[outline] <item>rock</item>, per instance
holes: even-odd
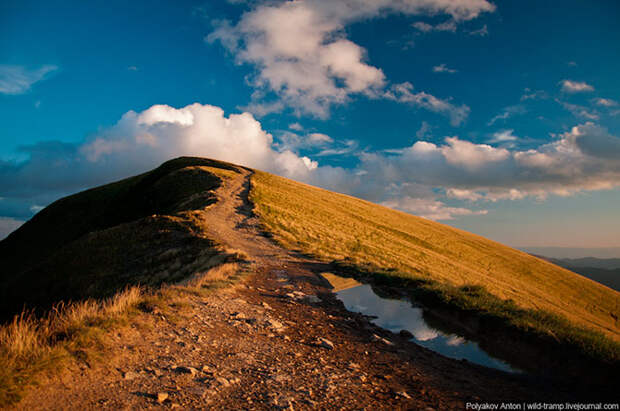
[[[272,398],[269,402],[269,403],[273,408],[283,410],[288,410],[292,411],[294,410],[291,399],[283,397],[279,397],[281,398]]]
[[[260,305],[264,306],[262,307],[268,310],[272,310],[272,307],[268,304],[266,302],[262,302],[262,304]]]
[[[175,371],[178,373],[188,374],[195,375],[198,373],[198,370],[192,367],[180,366],[178,366],[174,368],[174,372]]]
[[[159,392],[158,394],[157,392],[157,402],[161,404],[162,403],[166,401],[169,397],[168,393],[163,392]]]
[[[381,337],[376,334],[373,334],[372,338],[371,336],[372,341],[379,342],[381,342],[387,345],[392,346],[393,344],[392,342],[386,339]]]
[[[315,295],[307,295],[302,299],[305,301],[312,304],[321,302],[320,298]]]
[[[236,320],[240,320],[239,321],[248,319],[247,318],[246,315],[240,312],[235,312],[230,315]]]
[[[226,387],[230,386],[230,383],[226,378],[222,377],[217,377],[216,380],[218,383],[224,387]]]
[[[330,341],[324,338],[320,337],[319,339],[318,337],[318,345],[322,347],[327,349],[332,350],[334,349],[334,344]]]
[[[399,333],[400,336],[404,338],[410,339],[414,337],[412,333],[407,330],[402,329]]]
[[[360,367],[360,365],[356,363],[352,362],[351,361],[348,365],[348,368],[352,370],[358,370]]]
[[[411,395],[410,397],[407,393],[408,392],[402,391],[396,393],[397,396],[402,397],[406,399],[411,399]]]
[[[123,378],[126,380],[133,380],[139,377],[139,374],[131,371],[124,373]]]
[[[277,331],[280,331],[284,329],[284,325],[280,322],[274,319],[268,319],[267,321],[267,325],[271,328]]]

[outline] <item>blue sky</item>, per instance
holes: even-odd
[[[514,246],[620,247],[620,53],[619,5],[616,1],[568,2],[460,0],[352,0],[344,3],[324,0],[274,1],[93,2],[9,1],[0,3],[0,237],[6,234],[50,202],[62,196],[151,168],[169,158],[181,155],[208,156],[245,164],[370,200],[471,231]]]

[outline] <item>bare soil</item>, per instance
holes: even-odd
[[[242,170],[237,178],[227,180],[218,191],[218,202],[210,207],[206,222],[208,236],[220,243],[248,253],[252,274],[239,284],[206,296],[188,296],[185,303],[168,307],[165,314],[157,310],[137,315],[131,325],[114,332],[110,337],[104,361],[85,361],[47,377],[17,405],[18,409],[317,409],[408,409],[425,410],[465,409],[466,402],[515,401],[569,401],[573,396],[561,388],[526,378],[446,358],[375,326],[366,317],[346,311],[317,273],[328,270],[325,264],[283,249],[261,234],[259,222],[254,216],[248,198],[250,171]]]

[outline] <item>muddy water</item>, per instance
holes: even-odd
[[[462,336],[444,331],[438,328],[437,319],[432,318],[432,325],[424,318],[424,309],[412,305],[410,301],[380,297],[372,289],[370,285],[358,283],[351,279],[338,279],[337,276],[330,275],[329,282],[346,285],[342,286],[335,286],[334,290],[339,300],[343,302],[347,310],[376,317],[372,323],[395,333],[405,330],[409,331],[413,336],[412,341],[447,357],[458,359],[465,359],[471,362],[497,369],[510,372],[520,372],[507,363],[488,354],[474,341],[469,340]]]

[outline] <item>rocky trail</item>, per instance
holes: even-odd
[[[370,323],[369,318],[346,311],[317,273],[328,270],[325,265],[280,248],[260,233],[260,227],[248,199],[250,172],[243,170],[237,178],[227,180],[218,193],[219,201],[209,209],[209,236],[219,242],[248,254],[252,274],[240,283],[207,296],[191,295],[184,304],[172,305],[166,316],[157,310],[141,314],[138,323],[114,332],[108,359],[69,368],[43,381],[18,404],[19,409],[321,409],[412,409],[427,410],[464,409],[467,402],[511,400],[517,401],[566,399],[571,396],[555,387],[543,387],[527,378],[445,358]]]

